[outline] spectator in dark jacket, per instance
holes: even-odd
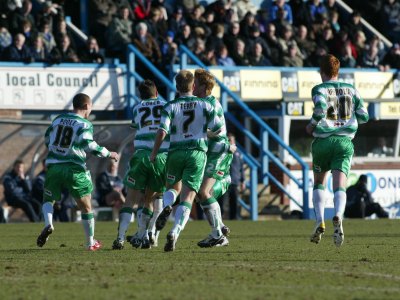
[[[104,57],[100,52],[99,46],[95,37],[91,36],[90,36],[86,42],[85,48],[84,48],[80,54],[80,58],[82,62],[87,63],[97,63],[99,64],[104,63]]]
[[[33,44],[31,48],[30,49],[32,57],[34,62],[45,62],[45,63],[49,62],[50,58],[50,55],[44,45],[43,38],[40,36],[36,36],[34,40],[33,39]]]
[[[244,166],[243,160],[242,156],[238,150],[233,155],[233,160],[232,160],[230,168],[231,184],[227,193],[222,197],[222,201],[229,201],[229,219],[234,220],[239,218],[238,211],[238,201],[240,197],[240,193],[244,191],[245,187]],[[232,133],[228,133],[228,136],[230,144],[235,145],[236,141],[235,137]],[[223,207],[222,203],[220,203],[220,206]]]
[[[118,216],[119,210],[122,206],[125,201],[126,191],[124,187],[123,182],[121,178],[118,174],[118,165],[115,161],[110,161],[107,167],[107,170],[100,174],[96,179],[96,191],[98,195],[97,199],[99,206],[104,207],[113,207],[113,217],[115,220]]]
[[[78,56],[75,51],[74,51],[70,45],[70,39],[68,35],[64,35],[58,42],[58,43],[57,47],[53,48],[53,49],[50,54],[51,60],[54,63],[75,63],[80,62],[80,60]]]
[[[25,38],[23,34],[17,34],[14,38],[13,44],[12,44],[8,47],[4,49],[3,55],[3,59],[6,61],[17,62],[23,62],[28,63],[32,61],[30,52],[29,48],[25,45]]]
[[[25,172],[25,167],[24,163],[20,160],[16,160],[13,166],[13,170],[5,175],[3,182],[4,188],[4,194],[6,202],[9,206],[17,208],[21,208],[25,213],[31,222],[40,222],[41,203],[31,197],[31,184],[30,180],[26,177]]]
[[[363,218],[371,215],[375,213],[379,218],[388,218],[388,213],[381,207],[379,203],[375,203],[372,197],[370,192],[367,187],[368,181],[368,176],[363,174],[359,178],[356,184],[349,187],[346,192],[347,196],[347,200],[345,212],[345,217],[352,218]]]

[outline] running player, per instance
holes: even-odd
[[[332,172],[332,182],[334,194],[334,201],[335,215],[332,220],[334,229],[333,240],[337,248],[343,244],[344,236],[342,220],[346,204],[346,194],[347,178],[351,165],[354,148],[352,141],[358,128],[358,124],[366,123],[370,119],[359,92],[351,85],[337,80],[341,62],[334,56],[329,54],[320,59],[320,73],[323,83],[315,86],[312,90],[312,98],[314,105],[314,111],[310,122],[306,127],[307,132],[315,137],[312,143],[313,171],[314,175],[313,203],[316,216],[316,224],[310,241],[318,244],[325,231],[324,215],[326,178],[328,171]]]
[[[187,223],[195,196],[200,188],[204,172],[206,162],[207,140],[207,129],[217,132],[222,125],[219,118],[214,112],[214,108],[209,102],[192,95],[194,87],[194,76],[189,70],[181,70],[177,75],[175,79],[179,97],[166,105],[163,110],[160,128],[157,134],[150,160],[155,161],[156,156],[165,136],[170,132],[170,145],[167,162],[167,190],[163,196],[164,208],[157,220],[157,228],[163,228],[172,209],[172,205],[180,192],[180,203],[175,214],[175,223],[172,229],[167,236],[167,242],[164,248],[165,251],[174,251],[177,239]]]
[[[162,143],[158,154],[152,163],[149,160],[150,153],[153,148],[155,137],[160,124],[161,114],[162,109],[166,102],[157,98],[158,94],[156,87],[153,81],[149,80],[145,80],[138,87],[142,101],[133,109],[133,116],[132,127],[137,130],[134,141],[134,153],[129,164],[129,169],[124,179],[124,183],[128,188],[128,193],[126,201],[120,211],[118,231],[117,239],[113,241],[112,249],[123,249],[126,231],[128,230],[132,216],[135,202],[143,206],[146,198],[146,204],[138,216],[138,233],[130,240],[134,247],[150,248],[150,242],[146,231],[153,214],[150,203],[156,194],[164,191],[165,187],[165,168],[169,144],[167,140]]]
[[[97,251],[101,246],[100,242],[94,239],[94,218],[91,208],[91,194],[93,190],[93,185],[90,173],[86,168],[86,150],[100,157],[109,157],[118,162],[119,157],[117,153],[108,151],[107,149],[98,145],[93,139],[93,125],[87,120],[92,110],[92,102],[90,97],[82,93],[73,97],[73,112],[62,114],[55,118],[45,134],[45,142],[49,152],[46,160],[47,170],[45,181],[42,210],[45,222],[45,226],[41,233],[37,239],[37,246],[43,247],[54,230],[53,221],[53,206],[55,201],[60,200],[62,189],[67,188],[76,201],[78,206],[82,213],[82,222],[87,242],[87,249],[91,251]]]
[[[224,246],[229,244],[228,240],[225,235],[229,234],[229,228],[222,223],[221,210],[216,198],[210,193],[216,182],[222,180],[229,175],[230,165],[233,157],[232,153],[236,152],[236,146],[230,144],[227,137],[227,133],[223,109],[220,103],[215,97],[211,95],[212,90],[215,84],[214,76],[209,72],[203,69],[196,69],[194,74],[195,80],[195,88],[193,93],[198,97],[204,98],[212,104],[216,113],[222,122],[222,126],[218,135],[214,137],[210,134],[208,142],[207,162],[201,187],[199,192],[200,204],[213,231],[203,240],[197,244],[202,247]]]

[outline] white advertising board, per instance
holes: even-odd
[[[380,203],[382,207],[388,210],[390,208],[400,204],[400,170],[351,170],[348,179],[348,186],[353,185],[361,174],[366,174],[368,177],[368,189],[371,193],[374,201]],[[293,195],[299,204],[302,205],[302,190],[298,188],[296,184],[291,180],[287,188],[291,195]],[[327,186],[326,193],[327,197],[326,206],[328,208],[333,208],[333,201],[332,178],[331,174],[329,174],[327,180]],[[309,173],[309,208],[313,208],[312,200],[313,180],[313,174],[311,170]],[[292,201],[290,201],[290,210],[302,210],[302,208],[297,205]],[[300,180],[302,175],[301,171],[292,171],[293,175]]]
[[[67,110],[72,109],[72,99],[75,94],[80,93],[84,93],[90,96],[93,100],[93,110],[121,110],[125,106],[123,85],[122,70],[119,68],[114,68],[102,67],[98,68],[88,67],[29,67],[2,67],[0,69],[0,109],[52,110],[58,110],[63,109]]]

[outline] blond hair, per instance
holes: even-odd
[[[194,81],[194,74],[187,70],[181,70],[176,76],[175,78],[177,91],[182,94],[183,93],[187,93],[192,92],[193,85]]]
[[[198,84],[202,86],[205,86],[206,91],[206,95],[209,96],[211,93],[214,87],[216,82],[214,76],[209,72],[203,69],[196,69],[195,72],[194,76],[197,81]]]

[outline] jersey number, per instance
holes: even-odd
[[[56,138],[55,139],[53,145],[58,146],[64,148],[69,148],[71,144],[73,135],[73,128],[69,126],[66,126],[58,125],[57,128]]]
[[[141,116],[140,123],[141,128],[145,127],[146,126],[152,125],[152,121],[147,119],[150,117],[148,116],[152,115],[154,119],[154,125],[159,124],[160,122],[162,106],[154,106],[153,108],[147,107],[142,107],[139,109],[139,113],[142,113],[143,111],[143,115]]]
[[[195,111],[193,110],[188,110],[183,112],[183,115],[187,117],[185,121],[183,123],[183,132],[188,132],[189,125],[194,121],[195,115]]]

